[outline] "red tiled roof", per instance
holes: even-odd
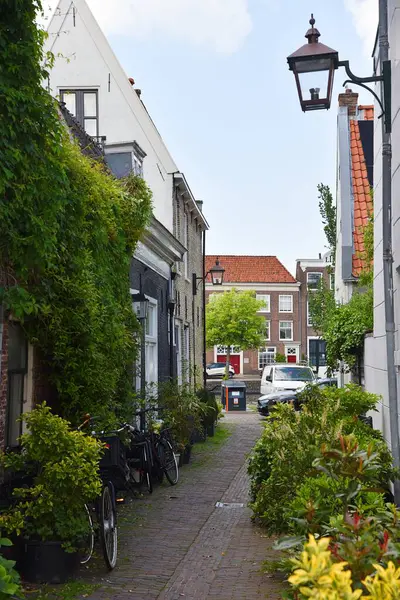
[[[218,258],[221,266],[225,268],[224,278],[224,282],[231,283],[296,283],[295,279],[277,258],[276,256],[260,256],[210,255],[206,257],[206,273],[215,265],[216,259]]]
[[[365,265],[364,257],[364,229],[368,222],[369,215],[372,214],[372,200],[364,153],[360,137],[359,125],[357,120],[350,120],[350,138],[351,152],[352,180],[354,199],[354,213],[353,232],[354,252],[352,262],[352,270],[355,277],[359,276]],[[373,119],[373,107],[369,106],[360,106],[359,108],[364,110],[364,117],[367,121]]]

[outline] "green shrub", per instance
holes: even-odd
[[[14,471],[32,472],[34,466],[34,484],[28,488],[18,488],[14,490],[15,504],[0,517],[0,527],[11,533],[15,532],[31,539],[47,541],[62,541],[66,549],[70,551],[75,549],[80,540],[84,539],[88,530],[88,521],[83,504],[93,501],[99,496],[101,489],[101,480],[99,476],[99,461],[102,451],[102,443],[78,431],[71,430],[68,422],[50,412],[50,408],[44,404],[25,415],[28,432],[21,436],[21,453],[7,453],[2,456],[2,463],[5,468]]]
[[[379,486],[387,486],[389,479],[394,476],[390,453],[381,437],[357,417],[374,408],[378,398],[353,385],[345,389],[329,389],[307,388],[301,396],[302,410],[296,413],[290,405],[278,405],[274,413],[274,419],[267,422],[261,438],[256,444],[249,463],[249,470],[251,485],[252,508],[255,516],[273,533],[287,532],[291,525],[288,512],[288,507],[307,478],[315,475],[314,461],[321,457],[321,446],[327,445],[345,435],[355,432],[359,441],[360,450],[366,451],[370,443],[374,441],[374,451],[379,469]]]
[[[22,593],[19,575],[15,569],[15,561],[9,560],[5,558],[0,554],[0,600],[8,600],[10,597],[15,598],[23,598]],[[12,545],[11,541],[6,538],[0,538],[0,546],[8,547]]]
[[[195,430],[200,430],[202,426],[202,419],[206,412],[206,408],[196,393],[192,391],[189,385],[185,383],[180,385],[176,382],[167,382],[159,386],[159,394],[158,399],[159,405],[166,409],[163,416],[166,425],[171,427],[174,439],[180,450],[191,443],[192,436]]]

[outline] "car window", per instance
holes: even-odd
[[[313,381],[314,377],[311,369],[306,367],[292,367],[287,366],[283,367],[275,367],[275,381]]]

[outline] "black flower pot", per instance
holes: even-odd
[[[17,536],[15,534],[6,537],[12,542],[12,546],[0,546],[0,552],[1,556],[7,560],[15,561],[17,570],[18,570],[23,561],[25,554],[25,540],[21,537]]]
[[[206,429],[207,436],[213,437],[215,434],[215,422],[212,422],[210,425],[209,423]]]
[[[54,584],[65,583],[73,576],[79,565],[79,557],[78,553],[67,553],[62,547],[61,542],[47,542],[28,540],[25,545],[25,556],[20,568],[20,573],[23,580],[33,583],[43,583]]]
[[[191,455],[192,447],[191,445],[187,445],[185,448],[183,455],[183,464],[189,464]]]

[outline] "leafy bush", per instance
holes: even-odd
[[[9,560],[5,558],[0,554],[0,600],[8,600],[10,597],[15,598],[22,598],[22,592],[20,584],[20,579],[19,575],[15,569],[15,561]],[[11,546],[12,544],[10,540],[6,538],[0,538],[0,546],[7,547]]]
[[[378,467],[379,484],[382,488],[388,486],[388,480],[394,475],[390,453],[380,435],[360,420],[358,416],[374,408],[378,398],[353,385],[345,389],[326,389],[308,388],[301,396],[302,411],[296,413],[290,405],[278,405],[274,413],[274,419],[267,422],[261,439],[257,442],[249,462],[249,472],[251,479],[252,508],[255,516],[273,533],[287,532],[290,528],[288,508],[299,489],[308,477],[316,475],[314,461],[321,457],[321,446],[329,446],[333,440],[339,440],[341,436],[354,433],[359,441],[360,450],[367,452],[371,442]]]
[[[132,310],[129,288],[129,274],[132,253],[151,215],[151,193],[143,179],[132,177],[122,183],[110,176],[102,165],[84,157],[76,144],[71,141],[58,112],[57,104],[41,83],[48,78],[47,68],[52,64],[52,56],[43,56],[44,33],[36,27],[36,12],[41,8],[40,0],[16,0],[3,12],[0,33],[1,62],[0,129],[0,302],[20,320],[31,343],[35,345],[56,390],[62,413],[76,424],[85,412],[106,418],[116,411],[124,412],[131,404],[132,365],[135,360],[135,334],[139,328]]]
[[[354,589],[351,565],[345,561],[335,562],[330,547],[331,541],[328,536],[317,540],[311,534],[299,559],[292,559],[294,567],[293,574],[288,578],[295,591],[297,600],[312,598],[316,600],[374,600],[398,600],[400,596],[400,568],[396,569],[393,562],[389,561],[385,568],[377,563],[373,565],[373,574],[366,577],[362,581],[362,588]]]
[[[191,442],[192,436],[195,430],[200,430],[202,425],[202,419],[207,412],[205,406],[196,393],[192,391],[189,385],[185,383],[180,385],[176,382],[168,382],[160,385],[158,401],[160,406],[166,409],[164,419],[167,426],[171,427],[174,439],[181,450]]]
[[[87,516],[84,510],[84,504],[92,501],[99,496],[101,489],[101,481],[99,475],[99,461],[102,451],[102,444],[93,438],[71,429],[67,421],[51,413],[50,408],[44,404],[25,415],[28,432],[21,436],[21,453],[7,453],[2,456],[2,466],[13,471],[34,472],[33,485],[28,488],[18,488],[14,490],[15,504],[6,512],[0,516],[0,527],[10,533],[15,532],[31,539],[47,541],[62,541],[66,549],[72,551],[87,534],[88,524]]]

